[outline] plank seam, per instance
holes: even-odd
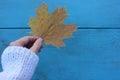
[[[92,28],[86,27],[82,28],[84,27],[79,28],[81,27],[77,28],[78,29],[120,29],[120,28],[106,28],[108,27],[104,28],[94,28],[90,27]],[[27,28],[23,28],[19,27],[17,28],[11,27],[13,28],[0,28],[1,29],[31,29],[29,28],[25,27]]]

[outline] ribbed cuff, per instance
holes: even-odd
[[[25,61],[29,60],[28,59],[32,61],[35,61],[35,63],[38,63],[39,59],[39,57],[34,53],[28,49],[24,47],[16,46],[10,46],[6,48],[3,53],[1,58],[2,60],[3,65],[1,66],[5,67],[6,64],[4,63],[10,63],[8,62],[12,63],[17,60],[21,61],[19,62]],[[4,64],[5,64],[5,65],[4,66]]]
[[[5,77],[8,78],[10,79],[8,80],[30,80],[30,79],[32,76],[38,63],[39,59],[39,57],[34,53],[28,49],[24,47],[14,46],[11,46],[7,47],[4,51],[2,55],[2,64],[3,72],[11,73],[7,76]]]

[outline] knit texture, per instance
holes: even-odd
[[[7,47],[4,51],[1,57],[2,60],[1,61],[3,70],[4,71],[0,73],[0,80],[30,80],[34,72],[36,67],[39,60],[38,56],[34,53],[28,49],[23,47],[15,46],[9,46],[11,47]]]

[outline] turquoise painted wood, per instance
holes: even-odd
[[[76,27],[83,28],[85,29],[78,29],[78,31],[74,33],[75,38],[67,39],[64,40],[65,44],[66,42],[66,47],[58,48],[56,48],[50,45],[46,46],[44,43],[44,48],[43,48],[41,53],[39,54],[40,60],[34,75],[31,80],[120,80],[119,73],[120,75],[120,28],[120,10],[119,12],[120,6],[120,0],[55,0],[4,0],[0,0],[0,37],[1,35],[0,42],[0,56],[7,45],[8,46],[10,42],[27,35],[30,35],[27,33],[31,30],[25,28],[29,28],[28,25],[29,20],[30,16],[34,16],[35,18],[35,9],[40,6],[41,3],[44,2],[48,5],[49,9],[49,12],[52,13],[56,7],[61,7],[63,6],[67,8],[67,12],[70,16],[66,19],[65,23],[69,23],[71,24],[73,23],[78,26]],[[108,28],[110,29],[92,29],[94,28]],[[0,67],[0,71],[2,71],[1,65]]]
[[[58,48],[56,48],[50,45],[48,46],[44,45],[44,47],[39,55],[40,59],[40,60],[32,80],[120,80],[120,76],[119,78],[120,72],[120,29],[80,29],[75,32],[74,34],[75,38],[67,39],[64,40],[65,44],[66,42],[66,47]],[[27,32],[31,31],[28,29],[0,29],[0,37],[1,35],[0,42],[0,54],[9,43],[10,42],[15,40],[23,36],[29,35]]]
[[[83,28],[102,28],[120,28],[120,0],[0,0],[0,28],[20,28],[27,27],[28,29],[28,24],[30,16],[35,16],[35,9],[43,2],[45,2],[49,7],[50,14],[52,12],[53,12],[56,7],[61,7],[63,6],[67,8],[67,12],[69,15],[70,16],[66,19],[65,23],[73,23],[77,25],[78,27]]]

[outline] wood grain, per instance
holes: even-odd
[[[120,0],[69,0],[56,0],[58,1],[52,0],[17,0],[0,0],[0,28],[28,28],[28,24],[30,16],[35,16],[35,11],[37,7],[39,7],[42,2],[44,2],[48,5],[50,13],[54,11],[56,7],[61,7],[63,6],[67,8],[67,12],[69,15],[70,16],[66,19],[65,23],[71,24],[75,24],[77,26],[81,28],[120,28],[120,4]]]
[[[32,80],[120,80],[119,73],[120,75],[120,33],[120,29],[79,29],[78,31],[74,33],[74,38],[66,39],[63,41],[66,43],[66,47],[58,48],[56,48],[50,45],[46,46],[44,43],[44,47],[38,56],[39,56],[40,60]],[[30,31],[29,29],[0,29],[0,36],[1,34],[0,43],[0,50],[1,54],[2,52],[7,45],[9,45],[10,42],[15,40],[19,38],[30,34],[26,33]]]

